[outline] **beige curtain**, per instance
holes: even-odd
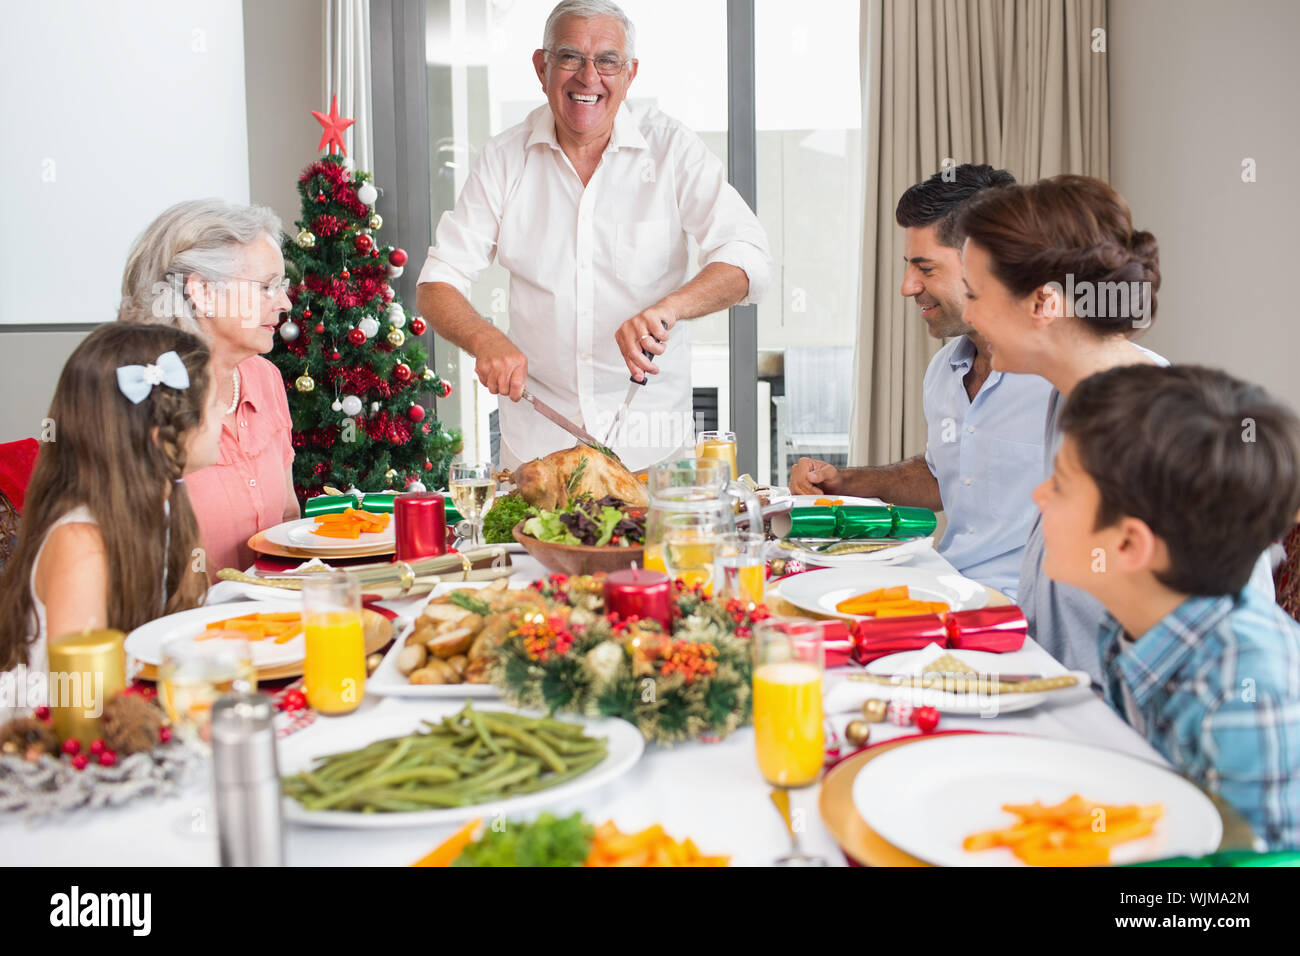
[[[1069,171],[1108,178],[1108,91],[1105,46],[1106,0],[863,0],[861,20],[862,105],[866,168],[859,325],[855,355],[857,382],[851,431],[850,461],[861,464],[885,464],[921,452],[926,445],[921,386],[926,365],[941,344],[929,337],[913,303],[901,297],[903,234],[893,219],[896,202],[906,188],[939,171],[944,161],[987,163],[1010,170],[1022,183]]]
[[[369,0],[325,0],[325,16],[324,101],[327,109],[333,95],[337,94],[339,114],[356,120],[343,134],[348,155],[359,171],[373,171],[373,138],[370,57]]]

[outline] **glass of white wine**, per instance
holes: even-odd
[[[232,691],[248,693],[256,689],[257,679],[250,642],[246,639],[225,636],[199,640],[192,637],[174,637],[163,644],[158,672],[160,697],[176,734],[182,739],[207,750],[210,744],[210,727],[212,707],[220,697]]]
[[[726,517],[716,512],[707,511],[698,513],[681,513],[665,515],[663,522],[662,552],[665,569],[670,577],[681,580],[687,586],[701,586],[706,595],[711,595],[713,588],[715,547],[726,526]]]
[[[475,547],[483,544],[483,520],[494,502],[496,490],[496,483],[492,475],[492,466],[490,462],[471,462],[454,462],[451,467],[449,479],[449,491],[458,512],[471,526],[471,535],[468,546]]]

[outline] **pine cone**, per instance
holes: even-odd
[[[120,693],[105,704],[102,718],[103,738],[108,747],[122,755],[151,750],[159,743],[159,733],[164,723],[163,715],[156,705],[135,694]]]
[[[59,749],[59,742],[52,730],[44,721],[31,717],[19,717],[0,726],[0,755],[20,756],[28,760],[34,760],[42,754],[58,755]]]

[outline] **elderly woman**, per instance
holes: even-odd
[[[197,520],[209,576],[224,567],[246,568],[254,557],[246,542],[255,532],[300,516],[292,480],[291,422],[282,379],[274,364],[259,356],[271,350],[280,314],[290,309],[279,241],[282,226],[274,213],[265,207],[236,205],[219,199],[181,202],[162,213],[142,234],[129,255],[123,281],[119,321],[165,324],[195,333],[207,342],[223,417],[218,462],[185,478]]]

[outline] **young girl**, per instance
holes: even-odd
[[[18,545],[0,580],[0,671],[26,664],[31,671],[47,670],[46,642],[65,634],[109,627],[126,632],[164,614],[198,606],[208,582],[193,554],[199,540],[182,475],[216,461],[221,414],[213,411],[215,388],[209,376],[209,351],[199,338],[176,329],[110,323],[93,331],[71,355],[61,374],[49,413],[55,429],[54,440],[43,445],[27,494]]]

